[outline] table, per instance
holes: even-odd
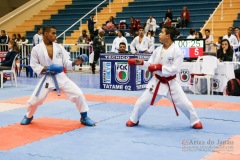
[[[213,87],[213,91],[218,92],[223,92],[229,80],[235,78],[234,71],[235,65],[240,63],[238,62],[220,62],[217,67],[215,74],[213,77],[212,83]],[[190,74],[192,73],[194,62],[183,62],[183,64],[180,69],[180,73],[177,75],[177,79],[179,82],[181,86],[189,87],[191,90],[190,79]]]

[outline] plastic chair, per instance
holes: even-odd
[[[16,57],[17,59],[18,55],[16,55],[13,61],[12,66],[10,70],[3,70],[0,72],[1,78],[1,88],[3,88],[3,74],[6,73],[11,73],[11,80],[13,86],[13,77],[15,81],[15,85],[17,88],[17,79],[15,67],[16,65]]]
[[[213,77],[217,68],[218,63],[219,61],[215,56],[211,56],[207,55],[209,56],[202,56],[198,57],[197,61],[195,63],[195,67],[193,70],[194,73],[191,74],[192,77],[193,75],[193,86],[194,94],[196,94],[196,85],[197,79],[200,83],[200,79],[207,79],[207,92],[209,96],[210,94],[210,90],[212,90],[212,94],[213,94],[212,83],[211,85],[211,80]],[[194,70],[195,69],[195,72]]]
[[[26,70],[26,77],[37,77],[37,75],[32,69],[30,65],[30,56],[32,55],[28,54],[26,58],[24,58],[20,59],[21,63],[20,65],[20,69],[18,75],[19,76],[20,76],[22,68],[25,68]],[[26,61],[25,65],[24,63],[23,65],[23,61]]]

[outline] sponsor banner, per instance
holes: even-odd
[[[190,73],[188,69],[181,69],[180,73],[178,74],[180,74],[179,77],[182,82],[188,82],[190,78]]]
[[[142,73],[143,71],[143,81],[144,83],[148,83],[152,76],[151,72],[147,70],[143,70]]]
[[[150,55],[135,55],[131,54],[125,55],[105,54],[101,54],[100,57],[100,88],[104,89],[121,90],[127,90],[132,91],[136,90],[145,89],[148,82],[151,78],[152,77],[151,73],[147,70],[141,70],[141,66],[129,66],[128,63],[128,59],[131,58],[140,58],[145,60],[149,60]]]
[[[115,79],[117,83],[122,84],[127,84],[129,82],[130,78],[130,67],[127,62],[115,62]]]
[[[136,83],[137,85],[141,84],[141,83],[142,75],[141,77],[142,72],[141,68],[138,66],[136,66]]]
[[[0,51],[0,62],[4,60],[6,56],[7,52],[8,51]]]
[[[219,89],[220,81],[218,79],[214,78],[212,79],[213,81],[212,82],[212,86],[214,90],[215,90]]]
[[[102,71],[103,75],[103,83],[111,83],[111,62],[103,62],[103,73]]]

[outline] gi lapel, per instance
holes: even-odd
[[[47,65],[48,66],[50,66],[52,63],[52,61],[49,56],[45,45],[43,41],[39,44],[41,45],[42,52],[44,56],[45,62]]]

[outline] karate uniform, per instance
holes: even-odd
[[[33,46],[35,46],[40,43],[41,43],[43,39],[42,35],[36,34],[33,36],[33,43],[32,41]]]
[[[163,49],[162,44],[160,47],[156,48],[148,61],[144,61],[144,64],[140,68],[146,70],[150,64],[162,64],[162,71],[159,70],[154,72],[156,74],[162,77],[168,77],[173,76],[179,73],[179,69],[183,61],[183,56],[179,47],[173,43],[167,50]],[[160,83],[159,89],[156,97],[155,102],[158,102],[163,96],[168,98],[171,102],[173,98],[173,100],[177,108],[179,108],[186,116],[189,119],[192,126],[200,121],[191,102],[188,99],[175,77],[174,79],[170,80],[169,83],[171,91],[172,97],[171,97],[168,85],[163,83]],[[159,81],[154,75],[147,85],[145,91],[139,99],[137,100],[130,118],[131,121],[136,124],[144,113],[148,108],[152,99],[156,86]]]
[[[119,45],[122,41],[123,42],[126,44],[126,49],[128,52],[128,43],[126,38],[122,36],[123,37],[116,37],[113,42],[111,52],[119,53],[118,52],[120,51],[118,51],[119,47]]]
[[[223,36],[223,40],[226,39],[228,40],[231,46],[233,46],[233,48],[234,50],[238,48],[239,47],[239,43],[237,37],[234,35],[232,33],[230,37],[228,37],[228,35]]]
[[[152,44],[150,38],[144,35],[144,36],[141,43],[139,43],[139,36],[135,37],[131,43],[130,48],[131,48],[131,52],[134,53],[135,53],[136,49],[138,53],[142,53],[146,50],[150,53],[152,53],[154,49],[154,47],[153,42]]]
[[[44,67],[45,66],[49,66],[52,64],[56,64],[61,65],[66,68],[69,69],[73,69],[72,65],[72,61],[70,61],[70,57],[68,52],[60,45],[56,43],[53,43],[53,56],[52,61],[49,56],[45,45],[44,42],[42,42],[34,47],[33,48],[31,54],[30,64],[35,73],[39,75]],[[86,100],[80,88],[73,82],[68,78],[64,72],[60,72],[62,73],[56,74],[56,78],[61,92],[62,92],[67,95],[69,100],[76,104],[77,109],[80,113],[85,112],[89,110]],[[38,96],[38,97],[35,96],[43,79],[45,75],[43,75],[37,85],[35,89],[27,103],[27,111],[26,116],[28,117],[32,117],[36,110],[39,105],[41,105],[46,98],[49,92],[56,88],[53,80],[51,76],[47,76]]]
[[[203,38],[204,40],[205,38],[205,44],[206,44],[205,47],[205,51],[208,52],[213,52],[213,44],[209,44],[207,45],[206,43],[210,43],[214,41],[213,37],[214,36],[210,35],[209,36],[207,39],[205,35]]]
[[[145,33],[148,33],[146,32],[151,31],[156,32],[156,21],[153,17],[151,23],[149,18],[148,20],[147,20],[145,28]]]

